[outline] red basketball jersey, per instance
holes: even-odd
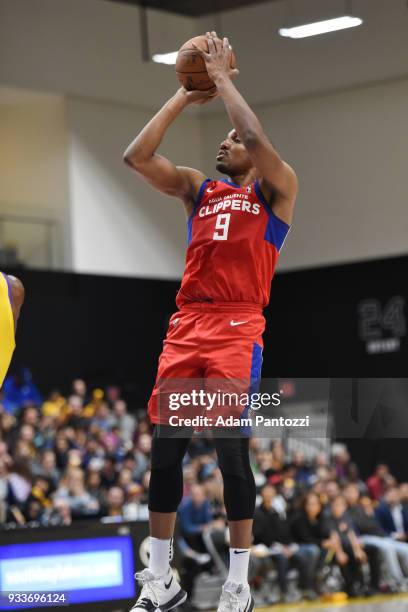
[[[206,179],[201,186],[193,212],[188,221],[188,245],[185,270],[176,301],[178,308],[188,303],[200,301],[217,302],[244,302],[256,304],[261,308],[265,307],[269,301],[271,283],[278,259],[279,253],[290,227],[275,215],[263,196],[257,180],[249,186],[241,187],[226,179],[220,180]]]

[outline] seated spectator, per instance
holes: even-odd
[[[346,479],[350,461],[350,456],[347,449],[343,444],[339,444],[337,443],[333,445],[332,452],[335,473],[335,477],[337,481],[344,482]]]
[[[30,402],[36,405],[40,405],[42,400],[41,395],[33,381],[31,372],[26,368],[21,368],[17,373],[7,376],[3,384],[2,390],[4,395],[4,402],[5,410],[13,414],[22,406],[28,402]]]
[[[74,395],[78,395],[82,400],[83,404],[84,404],[89,401],[89,397],[87,389],[87,386],[84,380],[80,379],[75,379],[72,384],[72,392]]]
[[[52,508],[47,509],[42,518],[42,524],[48,526],[67,526],[71,525],[72,521],[71,509],[68,503],[62,499],[54,500]]]
[[[331,503],[330,507],[331,513],[326,519],[325,526],[327,538],[323,543],[324,547],[332,551],[341,570],[345,584],[346,592],[352,597],[365,594],[364,576],[362,570],[362,565],[369,560],[371,570],[370,577],[376,589],[379,576],[379,563],[375,549],[367,550],[368,556],[358,537],[351,520],[347,515],[347,504],[343,495],[338,495]]]
[[[127,405],[125,401],[121,399],[117,399],[113,405],[113,417],[117,426],[118,426],[121,439],[125,442],[131,445],[136,427],[136,418],[132,415],[128,414],[127,409]]]
[[[103,465],[101,472],[101,478],[102,486],[107,489],[116,484],[117,478],[117,469],[115,457],[111,456],[107,456],[104,460]]]
[[[6,511],[8,491],[8,468],[6,463],[3,458],[0,457],[0,524],[5,522],[6,516]]]
[[[112,421],[112,416],[109,407],[107,403],[102,400],[95,408],[94,416],[92,417],[90,426],[92,430],[96,428],[103,431],[108,431],[111,429]]]
[[[371,498],[378,501],[384,495],[386,486],[390,476],[390,474],[388,466],[384,464],[379,464],[376,468],[374,474],[368,478],[366,482],[369,494]]]
[[[63,413],[64,407],[66,403],[65,399],[61,396],[60,392],[55,390],[50,393],[48,399],[44,401],[42,405],[41,410],[43,416],[52,418],[56,421],[60,419]]]
[[[408,508],[403,506],[401,503],[399,490],[397,486],[391,486],[386,492],[381,502],[375,510],[375,514],[381,526],[387,534],[395,540],[406,541],[408,532]]]
[[[56,435],[54,452],[56,456],[56,465],[59,470],[64,470],[67,464],[67,454],[71,447],[71,445],[68,439],[64,430],[59,430]]]
[[[49,479],[52,483],[54,487],[57,486],[60,477],[60,473],[56,466],[56,457],[54,451],[50,450],[44,450],[41,455],[39,463],[33,463],[32,470],[33,474],[38,476],[42,476]]]
[[[20,421],[22,425],[25,424],[29,425],[34,428],[38,427],[39,419],[39,412],[37,408],[33,405],[29,405],[25,404],[25,406],[20,416]]]
[[[205,495],[209,502],[211,507],[211,513],[214,518],[225,518],[225,511],[223,495],[223,486],[221,474],[218,468],[213,474],[205,479],[202,484],[204,488]]]
[[[191,487],[190,495],[182,501],[178,511],[178,517],[180,528],[180,533],[190,547],[197,552],[206,552],[206,548],[202,539],[202,535],[204,531],[224,527],[224,522],[219,520],[213,520],[210,504],[206,498],[203,486],[196,484]]]
[[[301,546],[310,546],[315,553],[317,559],[320,555],[320,547],[325,536],[324,521],[322,514],[322,507],[319,496],[313,492],[309,492],[303,498],[300,511],[293,518],[291,522],[291,528],[292,534],[296,542]]]
[[[26,500],[25,507],[33,500],[38,501],[43,509],[51,508],[52,504],[52,501],[50,497],[52,490],[52,486],[50,480],[45,477],[41,475],[34,478],[33,485],[30,494]]]
[[[255,545],[263,544],[268,550],[268,555],[275,563],[278,573],[278,581],[282,599],[289,601],[287,575],[291,566],[295,566],[299,572],[299,585],[306,597],[315,598],[314,585],[314,577],[315,565],[310,563],[310,554],[305,549],[301,551],[298,545],[294,542],[287,519],[280,517],[273,507],[273,499],[276,494],[276,489],[267,483],[261,490],[262,504],[255,510],[253,532],[253,540]]]
[[[131,484],[133,480],[132,476],[132,472],[130,469],[122,467],[118,474],[117,482],[118,486],[119,486],[126,491],[129,485]]]
[[[400,501],[402,505],[404,508],[408,507],[408,483],[402,483],[399,488],[400,494]]]
[[[125,497],[124,492],[119,486],[114,486],[109,489],[107,496],[106,503],[106,510],[105,517],[123,517],[123,509]]]
[[[334,500],[341,494],[340,486],[336,480],[330,479],[325,484],[324,491],[325,495],[324,506],[325,511],[327,507],[327,510],[330,515],[331,512],[331,505]]]
[[[99,512],[99,504],[90,494],[85,488],[84,481],[84,473],[82,469],[78,468],[70,468],[66,473],[54,495],[54,500],[64,500],[69,506],[71,510],[72,516],[77,518],[95,515]]]
[[[292,456],[292,461],[291,465],[295,471],[294,477],[296,482],[300,487],[304,487],[308,485],[310,481],[312,474],[312,470],[306,461],[305,454],[301,451],[295,451]]]
[[[134,481],[142,482],[143,476],[146,472],[147,468],[147,460],[145,456],[138,451],[129,451],[125,455],[123,461],[123,467],[131,470],[133,482]]]
[[[65,407],[65,425],[78,429],[85,426],[86,420],[83,415],[83,402],[82,398],[78,395],[71,395],[68,399],[68,401]]]
[[[30,526],[35,527],[40,526],[42,522],[42,518],[44,513],[44,508],[38,500],[34,498],[29,498],[25,505],[23,514],[24,518],[24,523]]]
[[[405,591],[407,587],[407,582],[402,569],[408,569],[408,544],[404,542],[399,542],[388,537],[376,518],[372,504],[369,497],[364,505],[360,504],[360,495],[358,485],[351,483],[344,488],[344,495],[348,504],[348,515],[351,519],[361,541],[365,547],[372,546],[378,550],[388,572],[390,573],[391,579],[396,590]]]
[[[132,482],[127,488],[126,493],[126,499],[123,508],[123,514],[124,520],[132,521],[141,520],[148,520],[149,515],[148,510],[148,505],[142,502],[143,487],[140,484]]]
[[[106,514],[106,509],[105,505],[106,501],[101,484],[102,484],[100,471],[91,467],[89,467],[86,473],[86,490],[92,498],[97,502],[99,509],[98,516],[102,516]]]
[[[31,491],[31,474],[29,461],[25,458],[17,458],[14,462],[14,464],[10,471],[8,478],[8,497],[7,501],[10,506],[16,506],[21,508],[26,501]]]
[[[138,438],[136,446],[138,451],[147,458],[149,459],[150,457],[151,446],[152,438],[151,434],[146,432],[139,435]]]

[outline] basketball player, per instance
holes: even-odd
[[[10,364],[15,347],[15,334],[17,322],[24,299],[24,288],[20,280],[14,277],[0,272],[0,373],[0,388],[2,386]]]
[[[181,87],[144,128],[125,152],[124,160],[158,191],[177,197],[183,202],[187,216],[188,245],[185,270],[176,301],[179,311],[172,316],[158,367],[157,381],[149,402],[149,416],[153,424],[164,424],[159,408],[159,380],[196,378],[209,379],[259,379],[262,360],[262,339],[265,323],[262,311],[269,301],[270,287],[280,250],[290,227],[297,190],[297,178],[292,168],[283,161],[266,136],[259,121],[231,80],[237,71],[230,68],[231,48],[227,39],[220,40],[215,32],[207,33],[209,53],[197,49],[205,61],[208,73],[217,88],[209,92],[189,91]],[[165,612],[185,601],[186,595],[174,578],[168,563],[177,508],[183,496],[182,463],[189,439],[158,435],[156,426],[153,436],[149,495],[150,533],[150,567],[135,576],[144,585],[132,611],[149,612],[156,608]],[[214,442],[224,482],[224,496],[230,532],[230,564],[228,578],[223,587],[218,611],[250,612],[254,606],[248,583],[248,568],[256,491],[248,454],[248,436],[224,437],[215,436]],[[176,166],[156,152],[169,126],[190,103],[203,104],[217,96],[221,97],[233,128],[222,142],[216,160],[216,169],[228,178],[220,180],[207,179],[199,170]]]

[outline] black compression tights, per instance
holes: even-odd
[[[188,434],[185,438],[165,437],[173,428],[156,427],[153,435],[151,455],[151,475],[149,487],[149,510],[156,512],[168,513],[176,511],[182,499],[183,491],[183,481],[182,462],[190,440]],[[254,479],[249,460],[249,439],[244,437],[232,437],[222,438],[214,436],[214,441],[220,469],[223,477],[224,485],[224,499],[228,521],[252,519],[254,514],[256,491]]]

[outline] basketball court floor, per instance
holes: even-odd
[[[350,602],[338,604],[332,603],[317,603],[277,605],[269,607],[257,608],[263,612],[293,612],[302,612],[323,611],[328,610],[331,612],[408,612],[408,595],[402,596],[383,596],[366,599],[357,599]]]

